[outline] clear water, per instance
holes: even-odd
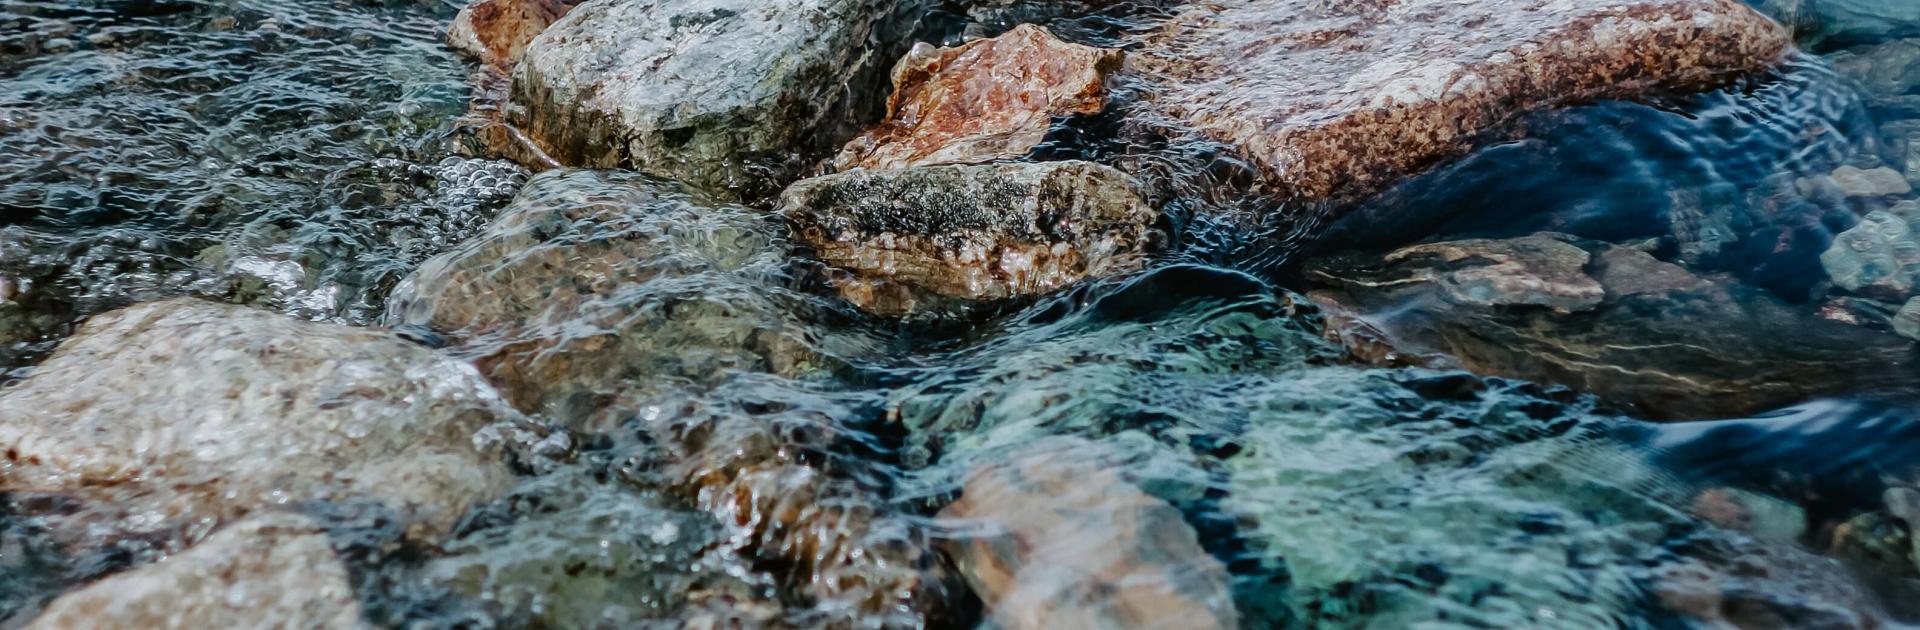
[[[369,622],[391,626],[626,627],[640,625],[967,626],[990,621],[989,594],[957,561],[982,530],[947,511],[978,472],[1065,438],[1190,527],[1198,551],[1094,546],[1117,565],[1217,562],[1242,627],[1687,627],[1701,624],[1698,585],[1712,584],[1712,614],[1740,625],[1844,625],[1919,619],[1912,559],[1866,560],[1836,531],[1883,513],[1889,487],[1917,484],[1912,377],[1896,374],[1776,413],[1725,421],[1653,425],[1621,405],[1549,382],[1475,377],[1453,369],[1363,366],[1323,334],[1334,322],[1306,299],[1299,263],[1336,251],[1376,253],[1419,240],[1520,236],[1545,230],[1635,247],[1803,314],[1832,306],[1820,254],[1862,215],[1894,204],[1796,186],[1845,165],[1907,165],[1906,94],[1870,91],[1836,68],[1836,55],[1918,32],[1856,0],[1767,4],[1802,28],[1808,52],[1774,73],[1711,93],[1538,113],[1470,155],[1388,192],[1336,223],[1314,208],[1269,208],[1243,195],[1245,168],[1215,149],[1139,135],[1127,85],[1113,113],[1062,123],[1040,156],[1079,156],[1114,164],[1150,182],[1173,215],[1180,241],[1148,270],[950,321],[878,321],[839,303],[766,214],[632,175],[528,171],[460,153],[473,69],[438,41],[456,5],[440,1],[0,0],[0,375],[19,380],[86,316],[158,297],[194,294],[352,326],[396,326],[449,356],[554,376],[506,395],[530,415],[575,429],[574,449],[546,465],[524,467],[513,490],[469,514],[446,540],[424,545],[354,506],[303,506],[329,530]],[[0,619],[20,626],[60,592],[158,556],[143,543],[67,545],[46,497],[8,496],[0,526]],[[1099,16],[1052,21],[1057,33],[1092,43],[1120,44],[1157,13],[1126,3]],[[1708,250],[1670,236],[1695,210],[1749,217]],[[1115,518],[1034,542],[1036,554],[1143,535]],[[471,275],[441,285],[401,279],[471,258]],[[517,193],[513,206],[561,213],[489,224]],[[519,322],[518,327],[461,326],[462,317]],[[1242,218],[1248,209],[1275,210],[1267,223]],[[1862,326],[1890,335],[1886,312]],[[1098,592],[1057,606],[1101,604]],[[549,284],[535,273],[573,266]],[[927,22],[958,33],[951,15]]]

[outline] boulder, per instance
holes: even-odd
[[[504,489],[513,479],[498,443],[522,421],[472,367],[384,331],[294,320],[269,312],[184,298],[129,307],[92,318],[26,379],[0,394],[0,440],[6,463],[0,484],[8,492],[66,495],[92,506],[76,518],[165,533],[186,526],[185,539],[205,535],[202,529],[266,506],[308,501],[374,501],[392,509],[415,537],[444,533],[472,505]]]
[[[1831,64],[1840,74],[1856,81],[1873,96],[1896,96],[1920,91],[1920,39],[1899,39],[1876,45],[1845,50],[1831,55]]]
[[[805,166],[808,158],[838,145],[875,116],[878,102],[864,96],[880,93],[887,62],[897,58],[907,40],[895,15],[906,7],[895,0],[597,0],[576,8],[531,42],[514,73],[508,119],[562,165],[605,168],[622,167],[715,190],[729,190],[746,195],[771,194],[783,180]]]
[[[932,166],[880,171],[856,170],[797,182],[782,195],[781,211],[795,227],[795,235],[825,262],[870,279],[902,284],[940,296],[969,300],[990,300],[1042,294],[1087,278],[1110,275],[1140,268],[1146,250],[1156,245],[1158,212],[1142,198],[1133,180],[1113,168],[1080,161]],[[872,294],[844,293],[866,309],[888,312],[887,302],[862,299]]]
[[[936,50],[922,43],[899,62],[892,75],[895,88],[883,123],[848,143],[834,163],[839,170],[854,168],[886,169],[933,164],[985,162],[1023,157],[1043,140],[1055,117],[1099,113],[1106,104],[1106,75],[1120,67],[1122,51],[1066,43],[1039,27],[1027,23],[1001,36]]]
[[[789,312],[799,297],[787,288],[786,249],[773,220],[744,207],[716,203],[701,195],[641,175],[562,169],[536,175],[481,234],[423,264],[396,288],[386,319],[390,324],[424,326],[460,341],[459,355],[471,357],[516,405],[579,426],[606,430],[631,415],[632,406],[618,403],[679,382],[710,383],[742,369],[798,375],[825,365]]]
[[[1842,193],[1848,197],[1882,197],[1906,195],[1912,192],[1912,186],[1899,171],[1884,167],[1866,169],[1850,166],[1842,166],[1833,171],[1831,177]]]
[[[502,71],[514,67],[532,40],[582,0],[476,0],[458,13],[447,35],[449,46]]]
[[[1913,291],[1917,277],[1920,273],[1920,245],[1908,219],[1892,211],[1875,211],[1868,214],[1855,226],[1838,234],[1829,247],[1820,257],[1820,263],[1836,286],[1854,293],[1891,302],[1903,302]]]
[[[261,512],[224,527],[191,548],[157,562],[111,576],[54,599],[27,627],[36,630],[92,628],[150,628],[159,629],[238,628],[347,629],[365,627],[348,571],[336,557],[326,532],[306,517],[287,512]]]
[[[1125,481],[1114,467],[1097,462],[1098,445],[1074,438],[1048,438],[1021,451],[1006,461],[977,468],[965,480],[962,497],[942,511],[941,518],[960,531],[952,555],[997,627],[1012,629],[1089,628],[1236,628],[1239,622],[1224,566],[1200,547],[1197,535],[1174,507]]]
[[[1403,0],[1388,2],[1324,2],[1313,0],[1259,0],[1191,5],[1129,52],[1129,62],[1150,84],[1151,97],[1177,127],[1188,127],[1243,152],[1282,197],[1309,201],[1365,196],[1467,150],[1476,137],[1531,111],[1594,100],[1632,98],[1662,91],[1694,90],[1770,66],[1782,58],[1788,47],[1787,30],[1736,0],[1519,0]]]
[[[1920,6],[1909,2],[1880,0],[1753,0],[1752,4],[1769,15],[1794,26],[1798,37],[1806,44],[1838,43],[1842,44],[1871,43],[1891,37],[1908,37],[1920,35]]]
[[[1642,416],[1657,419],[1693,419],[1737,416],[1763,411],[1821,395],[1842,395],[1895,387],[1915,369],[1909,341],[1892,334],[1821,318],[1810,309],[1788,305],[1757,289],[1701,276],[1638,250],[1543,233],[1517,239],[1460,241],[1415,246],[1384,254],[1351,254],[1325,257],[1307,263],[1306,278],[1322,287],[1309,296],[1353,317],[1387,338],[1398,355],[1444,354],[1473,372],[1566,385],[1620,403]]]

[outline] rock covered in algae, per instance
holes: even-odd
[[[1459,365],[1479,373],[1563,384],[1632,406],[1638,413],[1657,418],[1714,418],[1754,413],[1824,394],[1836,394],[1900,382],[1914,369],[1906,341],[1895,336],[1822,318],[1780,302],[1758,289],[1711,280],[1637,250],[1577,240],[1564,235],[1538,234],[1514,239],[1472,240],[1413,246],[1382,255],[1335,255],[1311,262],[1306,276],[1326,288],[1311,294],[1385,333],[1399,352],[1448,354]]]
[[[53,600],[28,627],[41,630],[89,628],[236,628],[345,629],[365,627],[346,567],[337,559],[326,532],[305,516],[268,510],[223,527],[198,544],[158,562],[113,575]]]
[[[1039,26],[1022,25],[1001,36],[937,50],[923,44],[905,56],[893,70],[894,90],[884,122],[848,143],[836,159],[835,167],[883,169],[932,164],[984,162],[1022,157],[1042,142],[1055,117],[1098,113],[1106,106],[1106,76],[1120,67],[1122,52],[1063,42]]]
[[[1130,53],[1130,61],[1157,89],[1153,99],[1178,127],[1189,127],[1239,150],[1288,198],[1311,200],[1364,196],[1466,150],[1473,138],[1529,111],[1599,99],[1631,98],[1659,90],[1698,89],[1729,77],[1762,69],[1781,59],[1788,46],[1786,30],[1736,0],[1403,0],[1356,2],[1259,0],[1189,5]]]
[[[386,320],[393,325],[421,325],[451,335],[516,405],[577,424],[590,418],[617,424],[632,407],[617,401],[680,382],[710,383],[734,371],[753,370],[798,376],[826,364],[788,310],[803,300],[787,286],[785,247],[776,221],[743,207],[717,203],[669,184],[631,173],[557,170],[538,174],[482,233],[452,250],[427,261],[396,289]]]
[[[472,367],[380,330],[294,320],[274,313],[189,299],[175,299],[130,307],[91,318],[28,378],[0,394],[0,441],[7,461],[0,483],[8,492],[68,495],[88,502],[107,519],[131,528],[204,527],[268,506],[307,501],[374,501],[393,509],[415,535],[443,532],[472,505],[506,488],[512,477],[500,445],[523,421]]]
[[[1109,167],[1078,161],[931,166],[882,171],[856,170],[796,182],[782,195],[781,212],[795,225],[795,234],[825,262],[868,278],[903,284],[941,296],[970,300],[989,300],[1042,294],[1088,278],[1137,270],[1156,241],[1158,212],[1144,200],[1131,178]],[[850,292],[846,295],[864,308],[881,312],[898,311],[885,301],[863,300],[863,294]]]
[[[1171,504],[1145,493],[1121,478],[1116,469],[1098,462],[1099,445],[1083,440],[1062,438],[1042,441],[1005,462],[984,466],[967,475],[961,498],[940,513],[953,527],[969,531],[955,543],[954,558],[997,626],[1012,629],[1083,628],[1235,628],[1238,622],[1224,566],[1201,547],[1196,534]]]
[[[448,43],[454,48],[499,69],[510,69],[515,65],[533,39],[570,10],[581,0],[476,0],[460,10],[447,34]]]
[[[753,191],[797,172],[806,153],[828,150],[853,134],[854,125],[871,119],[888,65],[905,47],[895,0],[600,0],[577,7],[530,44],[514,74],[509,119],[563,165],[606,168],[624,167],[709,188]]]

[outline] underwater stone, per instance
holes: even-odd
[[[1920,4],[1899,0],[1753,0],[1752,4],[1769,15],[1794,26],[1803,42],[1810,45],[1832,40],[1842,43],[1868,43],[1891,37],[1920,35]]]
[[[594,0],[575,9],[530,44],[513,78],[509,119],[563,165],[631,169],[715,190],[731,190],[750,195],[774,192],[780,183],[803,168],[808,154],[830,150],[875,116],[888,62],[897,58],[900,48],[871,48],[868,42],[905,42],[904,33],[895,33],[896,0]]]
[[[1846,197],[1880,197],[1906,195],[1914,190],[1901,173],[1890,168],[1881,167],[1869,169],[1863,169],[1851,166],[1842,166],[1832,172],[1832,179]]]
[[[199,544],[157,562],[114,575],[54,599],[28,627],[38,630],[77,628],[255,628],[344,629],[366,627],[345,566],[336,557],[326,532],[305,516],[283,512],[261,512],[220,529]]]
[[[1583,271],[1591,258],[1588,252],[1551,235],[1534,235],[1520,238],[1503,240],[1467,240],[1413,246],[1392,252],[1385,260],[1392,264],[1420,257],[1436,257],[1445,262],[1440,273],[1421,276],[1444,287],[1447,297],[1458,304],[1484,306],[1542,306],[1564,313],[1587,310],[1599,304],[1606,294],[1598,282]]]
[[[1920,89],[1920,39],[1900,39],[1873,46],[1845,50],[1832,55],[1831,63],[1839,73],[1858,82],[1874,96],[1889,96],[1906,94]]]
[[[1176,508],[1123,480],[1114,466],[1099,463],[1100,445],[1075,438],[1047,438],[1000,462],[977,468],[966,478],[961,497],[940,514],[956,528],[980,533],[964,536],[954,544],[954,558],[998,627],[1013,629],[1084,628],[1235,628],[1238,618],[1224,566],[1200,547],[1196,533]]]
[[[239,517],[257,508],[294,501],[376,501],[392,509],[416,538],[444,532],[476,501],[485,501],[512,481],[503,453],[489,445],[487,435],[501,436],[518,417],[471,367],[381,330],[293,320],[275,313],[187,298],[139,305],[93,317],[28,378],[0,395],[0,439],[8,463],[0,483],[9,492],[66,495],[98,504],[75,518],[164,531],[173,527],[199,527]]]
[[[1192,5],[1128,53],[1131,65],[1160,90],[1155,99],[1178,126],[1188,126],[1244,152],[1285,198],[1312,200],[1365,196],[1467,150],[1477,136],[1531,111],[1595,100],[1631,98],[1663,91],[1700,89],[1775,64],[1787,49],[1787,30],[1735,0],[1521,0],[1401,0],[1389,2],[1320,2],[1312,0],[1258,0]]]
[[[1039,26],[1022,25],[999,37],[972,41],[958,47],[934,49],[922,43],[901,60],[892,73],[895,88],[884,123],[848,143],[834,163],[839,170],[854,168],[884,169],[934,164],[983,162],[1021,157],[1042,142],[1055,116],[1099,113],[1106,104],[1106,75],[1120,67],[1122,52],[1063,42]]]
[[[932,166],[883,171],[857,170],[797,182],[782,195],[781,212],[794,224],[797,237],[815,250],[821,260],[864,276],[909,285],[942,296],[970,300],[991,300],[1046,293],[1078,281],[1138,269],[1154,240],[1158,213],[1144,201],[1132,180],[1113,168],[1083,161]],[[884,312],[883,304],[858,299],[864,294],[847,293],[861,307]]]
[[[448,31],[447,40],[453,48],[502,70],[510,69],[515,65],[533,39],[568,12],[579,0],[478,0],[461,9]]]
[[[1892,302],[1902,302],[1914,290],[1916,274],[1920,274],[1920,245],[1907,219],[1886,211],[1875,211],[1862,218],[1859,224],[1837,235],[1828,249],[1820,255],[1821,264],[1836,286],[1861,295]]]

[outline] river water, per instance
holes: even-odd
[[[593,627],[722,622],[750,625],[971,625],[984,621],[987,589],[960,559],[977,532],[953,507],[962,495],[976,514],[1036,510],[1062,499],[1029,486],[1094,488],[1094,507],[1035,553],[1074,567],[1219,566],[1242,627],[1688,627],[1709,616],[1748,626],[1860,625],[1920,618],[1920,568],[1887,492],[1920,481],[1910,348],[1860,354],[1840,380],[1772,371],[1767,379],[1821,382],[1800,390],[1730,377],[1754,397],[1703,387],[1698,405],[1594,384],[1511,360],[1475,363],[1485,379],[1447,366],[1363,361],[1325,334],[1341,320],[1313,302],[1313,260],[1335,255],[1367,257],[1413,242],[1562,233],[1590,247],[1643,251],[1759,301],[1792,331],[1818,318],[1891,339],[1898,302],[1849,299],[1834,290],[1820,256],[1871,211],[1898,212],[1898,201],[1802,185],[1843,167],[1883,166],[1920,181],[1920,77],[1862,80],[1886,43],[1920,35],[1920,19],[1866,0],[1766,3],[1799,28],[1806,51],[1775,72],[1712,92],[1533,114],[1484,148],[1371,200],[1343,221],[1322,225],[1312,209],[1281,209],[1284,226],[1231,218],[1265,202],[1233,196],[1242,174],[1229,156],[1118,139],[1126,111],[1063,123],[1047,151],[1113,163],[1170,191],[1177,242],[1146,271],[972,314],[968,321],[891,321],[862,316],[821,288],[817,269],[793,260],[781,225],[749,207],[584,227],[583,240],[641,233],[645,248],[616,251],[628,282],[589,312],[537,331],[582,358],[609,316],[627,326],[617,372],[567,374],[583,383],[526,405],[551,421],[585,427],[569,463],[525,471],[512,492],[469,515],[445,543],[423,548],[354,510],[313,507],[351,571],[367,620],[383,625]],[[483,249],[517,234],[486,228],[510,198],[533,205],[627,198],[650,183],[615,174],[546,173],[469,154],[471,67],[439,41],[458,4],[431,0],[0,0],[0,381],[23,379],[86,316],[157,298],[190,294],[355,326],[395,326],[453,356],[483,360],[520,339],[452,344],[403,278],[437,254]],[[852,507],[790,526],[930,552],[936,604],[871,609],[822,581],[881,582],[888,567],[856,566],[831,576],[773,556],[755,532],[686,484],[762,448],[788,463],[747,493],[776,493],[816,474],[819,502]],[[155,557],[140,545],[65,548],[31,504],[10,497],[0,521],[0,619],[19,626],[62,591]],[[1055,21],[1063,37],[1117,44],[1151,11]],[[1166,531],[1100,483],[1137,488],[1198,545],[1125,545]],[[1106,606],[1126,595],[1046,590],[1038,609]],[[1468,330],[1440,349],[1474,359],[1508,338]],[[1653,341],[1678,343],[1726,321],[1683,319]],[[1423,306],[1391,295],[1369,308],[1419,314]],[[703,434],[691,459],[661,435]],[[1802,345],[1852,337],[1760,331]],[[1204,591],[1206,577],[1180,572],[1168,581]],[[1724,225],[1724,239],[1688,237]]]

